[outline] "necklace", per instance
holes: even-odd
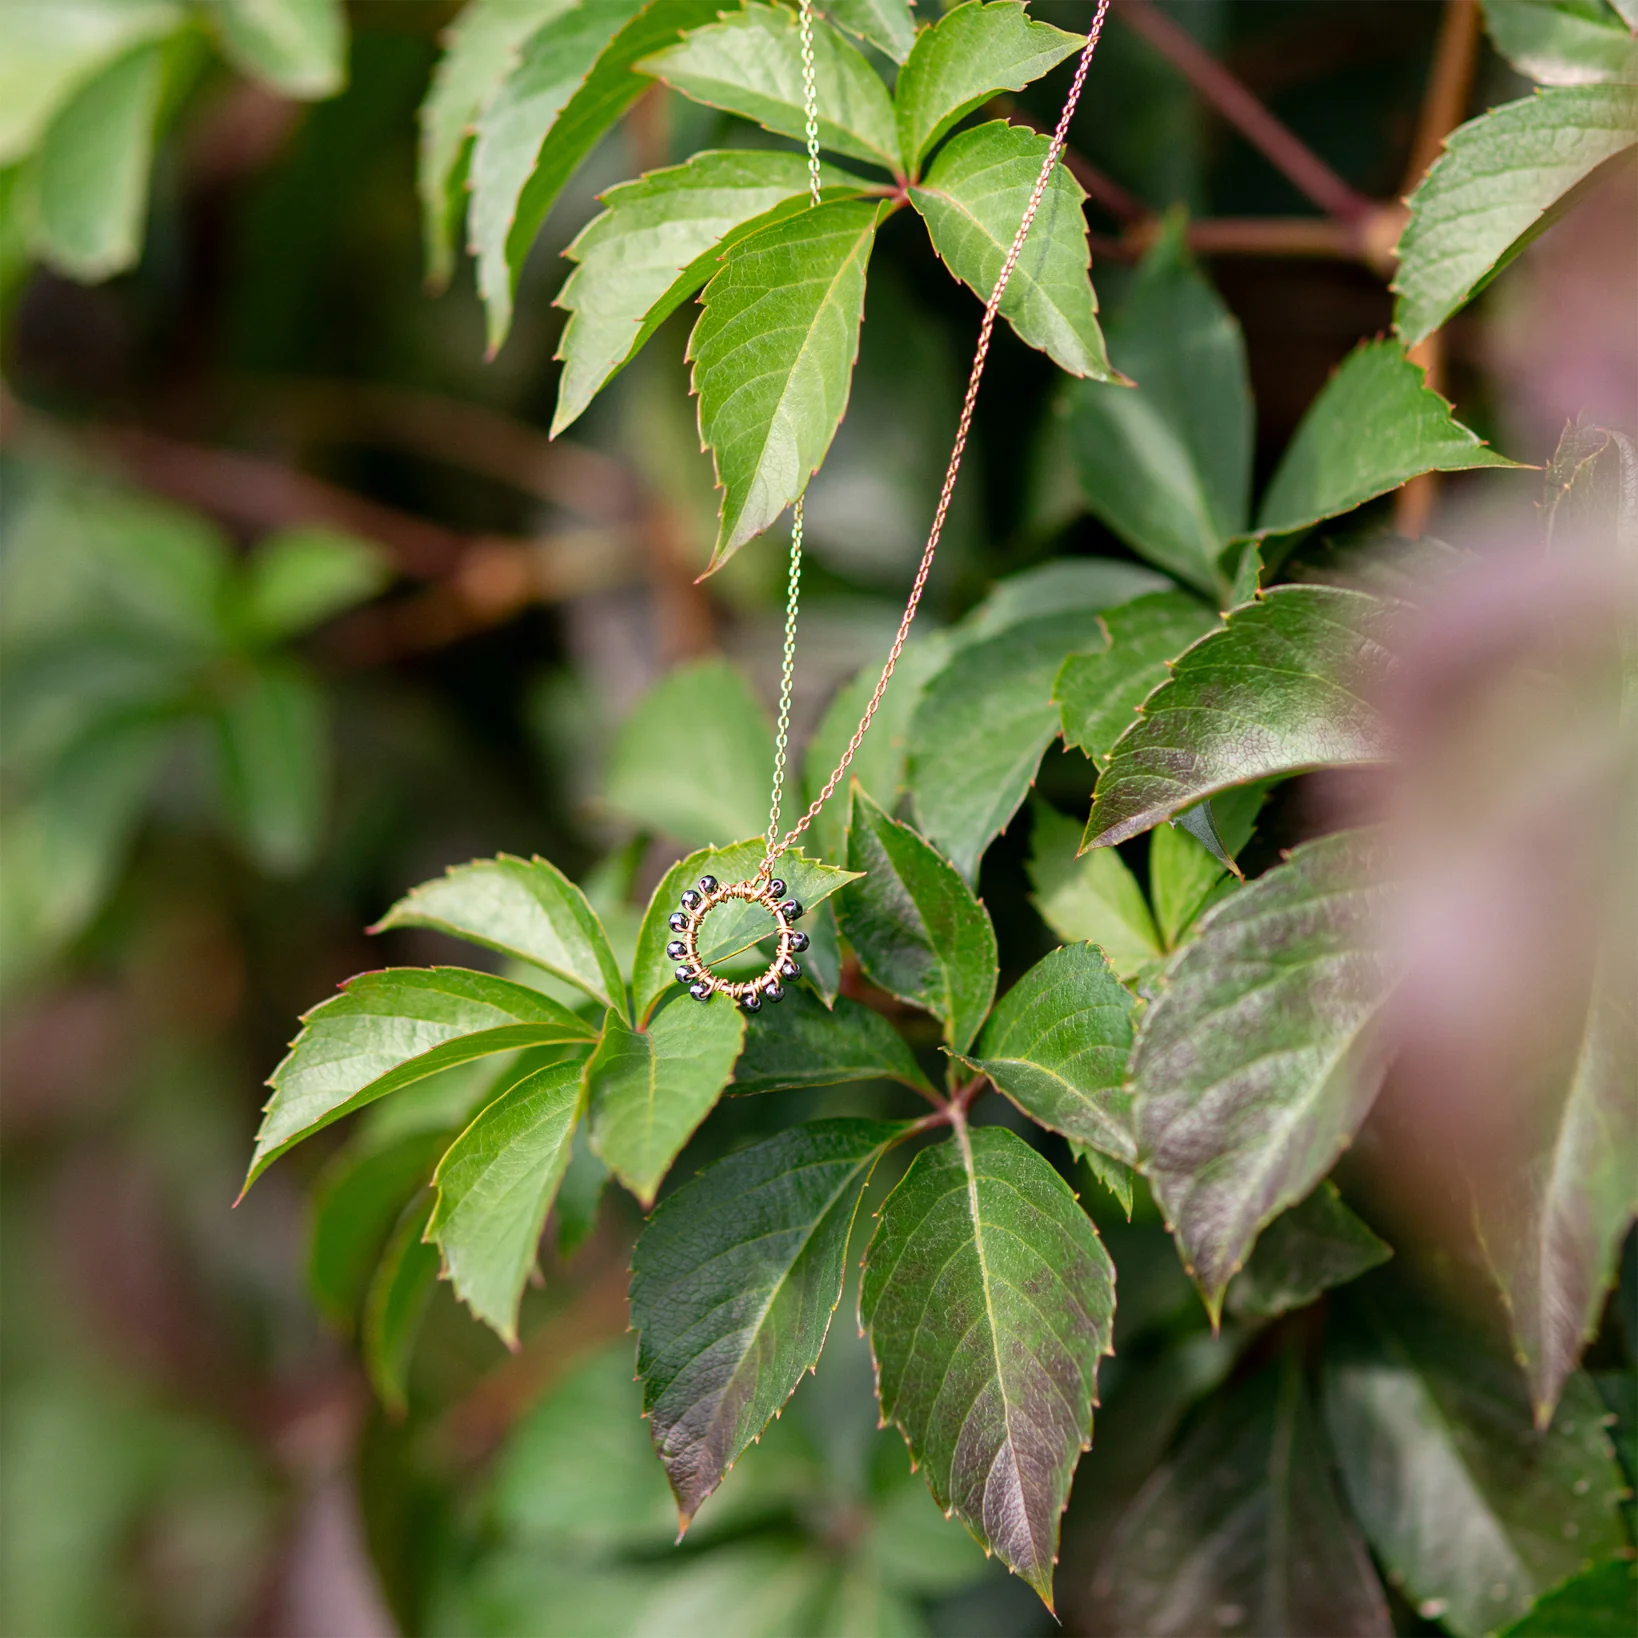
[[[809,937],[794,926],[805,910],[774,872],[776,861],[799,839],[830,799],[863,742],[896,668],[927,582],[959,472],[1000,305],[1062,151],[1110,2],[1098,1],[1066,100],[1023,216],[985,308],[951,454],[924,550],[890,651],[858,725],[832,773],[798,822],[781,837],[780,826],[794,670],[804,517],[803,498],[797,497],[793,509],[783,654],[770,811],[764,859],[755,877],[725,886],[708,874],[681,895],[681,907],[668,918],[676,938],[667,945],[667,956],[677,961],[675,979],[703,1004],[720,991],[750,1014],[783,997],[784,983],[801,975],[795,956],[807,949]],[[715,974],[698,953],[700,925],[715,907],[732,900],[759,905],[773,919],[777,937],[776,953],[764,973],[738,983]],[[799,0],[799,21],[805,134],[811,208],[821,203],[817,98],[811,0]]]

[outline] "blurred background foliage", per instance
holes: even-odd
[[[456,1071],[303,1149],[230,1214],[267,1074],[302,1008],[356,970],[439,958],[436,935],[360,933],[409,884],[481,854],[542,852],[585,881],[617,940],[682,844],[758,830],[761,813],[700,815],[625,767],[638,753],[615,733],[645,689],[675,663],[721,653],[765,705],[777,676],[783,553],[770,539],[700,586],[717,508],[685,385],[682,312],[564,440],[548,444],[564,248],[614,180],[683,158],[731,122],[659,90],[641,101],[567,189],[528,263],[511,338],[490,363],[469,264],[435,300],[425,291],[415,185],[416,113],[454,5],[435,0],[193,5],[59,0],[76,45],[47,40],[0,70],[0,291],[4,320],[4,1099],[0,1216],[4,1629],[25,1638],[109,1635],[1052,1630],[1033,1597],[940,1520],[895,1435],[877,1432],[847,1298],[822,1368],[676,1554],[670,1498],[637,1416],[623,1295],[636,1206],[612,1190],[582,1243],[551,1256],[512,1356],[442,1288],[364,1289],[393,1220],[376,1213],[354,1264],[306,1267],[309,1219],[334,1190],[417,1165],[488,1083]],[[892,632],[942,472],[977,312],[902,215],[880,237],[850,412],[810,497],[798,731]],[[1161,6],[1369,199],[1392,200],[1413,162],[1443,5],[1345,0],[1165,0]],[[1203,220],[1309,217],[1309,205],[1136,31],[1109,29],[1072,141],[1118,188],[1087,207],[1104,311],[1118,310],[1133,251],[1123,196]],[[1631,421],[1622,324],[1541,292],[1568,269],[1631,251],[1626,196],[1534,249],[1505,291],[1448,327],[1441,379],[1469,424],[1527,460],[1545,459],[1567,412]],[[1065,1583],[1074,1583],[1194,1401],[1228,1371],[1234,1337],[1214,1339],[1152,1206],[1126,1220],[1090,1181],[1085,1191],[1120,1268],[1120,1312],[1097,1448],[1083,1465],[1066,1530]],[[925,621],[959,618],[995,579],[1053,555],[1128,555],[1080,501],[1046,361],[1002,333]],[[1383,273],[1365,254],[1289,254],[1273,241],[1212,258],[1212,276],[1246,331],[1257,410],[1257,483],[1335,363],[1391,316]],[[1055,942],[1029,903],[1027,826],[1014,826],[985,859],[983,883],[1013,973]],[[85,141],[134,141],[120,193],[92,222],[51,206]],[[676,1174],[774,1122],[754,1098],[727,1101]],[[1090,779],[1079,756],[1049,754],[1040,794],[1080,817]],[[1464,105],[1520,94],[1526,85],[1482,44]],[[414,1359],[393,1348],[396,1300],[428,1303]],[[810,1114],[876,1112],[869,1087],[812,1095]],[[377,1335],[374,1396],[346,1336],[360,1310]],[[1055,114],[1063,70],[1019,99],[1037,122]],[[125,109],[129,125],[86,136],[91,105]],[[1040,0],[1035,13],[1074,28],[1086,8]],[[1296,811],[1260,832],[1267,847],[1298,833]]]

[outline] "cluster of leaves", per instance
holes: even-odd
[[[377,551],[352,537],[314,528],[274,533],[241,561],[215,527],[196,515],[90,481],[72,469],[9,463],[3,598],[3,676],[8,706],[0,758],[5,785],[6,884],[1,904],[9,975],[42,959],[83,928],[98,909],[122,865],[137,826],[157,789],[204,785],[199,805],[221,821],[258,867],[282,876],[310,864],[319,843],[328,785],[328,703],[316,677],[289,645],[312,627],[379,592],[389,575]]]
[[[84,283],[105,279],[134,266],[141,257],[155,144],[215,53],[243,74],[285,97],[311,99],[334,96],[346,83],[348,27],[342,0],[10,0],[0,13],[0,229],[5,257],[31,256]],[[9,282],[0,266],[0,289]]]

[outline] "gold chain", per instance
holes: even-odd
[[[800,581],[803,505],[799,497],[794,506],[783,665],[768,847],[759,878],[770,876],[776,860],[796,842],[829,800],[860,747],[894,673],[929,576],[969,436],[976,401],[1000,305],[1064,146],[1109,7],[1109,0],[1099,0],[1062,112],[1028,203],[985,309],[953,446],[930,531],[898,630],[872,695],[852,737],[833,772],[796,825],[777,841],[786,761]],[[820,203],[819,143],[811,0],[799,0],[805,124],[812,204]]]

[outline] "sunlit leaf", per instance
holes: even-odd
[[[348,25],[344,0],[220,0],[211,10],[219,28],[224,53],[242,71],[292,98],[321,99],[341,92],[347,81]]]
[[[1524,76],[1554,86],[1638,81],[1638,41],[1631,26],[1604,0],[1483,0],[1486,26],[1498,51]]]
[[[777,1008],[764,1007],[763,1013],[750,1021],[744,1050],[735,1067],[733,1090],[741,1094],[838,1084],[857,1080],[892,1079],[911,1087],[931,1089],[899,1033],[873,1009],[843,997],[830,1010],[799,988],[790,988]]]

